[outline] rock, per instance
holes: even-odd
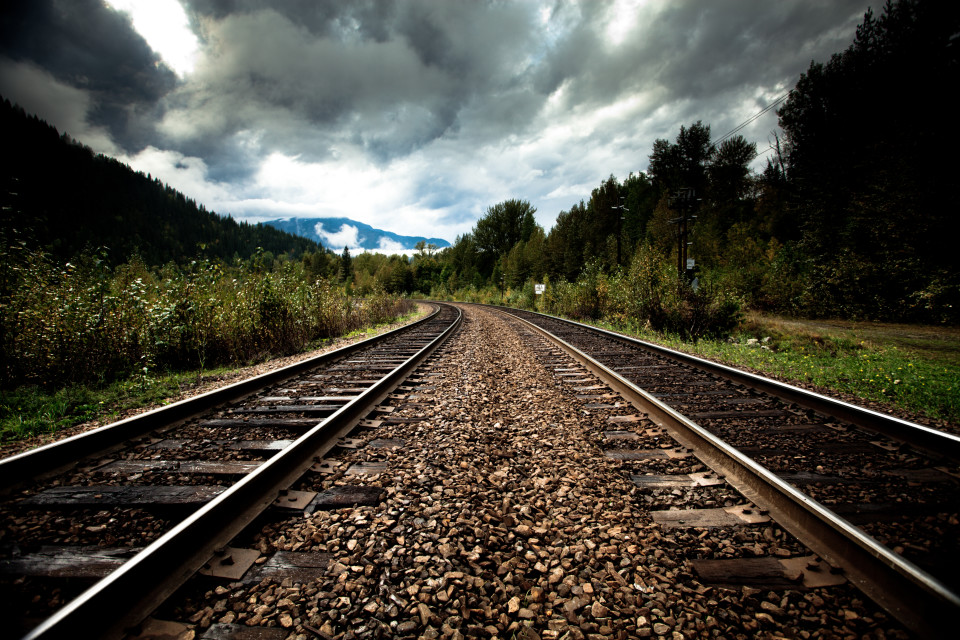
[[[430,609],[426,604],[421,602],[417,606],[419,614],[421,619],[421,624],[426,627],[429,624],[432,613]]]
[[[519,631],[516,634],[517,640],[541,640],[541,636],[531,627],[527,626],[521,626]]]
[[[772,614],[777,615],[782,615],[784,612],[782,608],[772,603],[767,601],[763,601],[760,606],[764,610]]]

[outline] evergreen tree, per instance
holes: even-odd
[[[5,99],[0,104],[0,128],[4,133],[4,153],[0,155],[0,232],[9,236],[14,233],[32,247],[44,249],[60,260],[70,260],[88,248],[108,247],[107,261],[114,266],[137,254],[148,265],[160,265],[171,261],[185,263],[199,256],[231,262],[234,255],[247,260],[260,247],[277,256],[288,255],[296,257],[321,248],[313,241],[266,226],[254,225],[216,214],[152,176],[135,171],[115,159],[96,153]]]
[[[506,254],[515,244],[521,240],[526,226],[532,233],[531,221],[536,210],[528,201],[518,200],[508,200],[489,207],[485,216],[477,222],[472,236],[479,255],[479,265],[482,273],[490,273],[495,262]]]
[[[959,3],[902,0],[886,4],[879,18],[868,10],[851,46],[825,64],[814,62],[801,77],[778,116],[786,138],[787,169],[793,198],[792,211],[801,223],[801,247],[814,264],[812,300],[818,312],[894,317],[911,308],[917,318],[935,310],[956,309],[960,301],[960,256],[953,248],[952,219],[960,201],[954,186],[953,163],[933,160],[956,148],[960,132],[951,125],[953,105],[948,101],[920,98],[960,73],[960,50],[956,35],[960,30]]]
[[[656,140],[649,161],[648,173],[659,190],[671,192],[684,188],[693,189],[699,194],[703,194],[707,184],[707,168],[715,152],[715,148],[711,143],[710,126],[698,121],[689,127],[682,126],[674,144],[662,139]]]
[[[347,282],[353,279],[353,270],[352,259],[348,247],[345,246],[340,257],[337,277],[340,282]]]

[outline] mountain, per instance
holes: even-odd
[[[450,243],[444,239],[415,236],[406,236],[375,228],[371,226],[348,218],[335,217],[302,218],[292,217],[266,221],[265,225],[321,243],[325,247],[337,252],[344,247],[354,248],[385,253],[400,253],[413,251],[417,243],[422,241],[440,248],[449,247]]]
[[[16,105],[0,99],[0,130],[4,135],[3,150],[0,154],[0,245],[24,241],[28,247],[42,249],[62,260],[69,260],[82,251],[106,247],[108,263],[119,265],[136,253],[149,265],[161,265],[170,261],[184,263],[201,256],[231,261],[236,256],[247,259],[260,248],[277,256],[285,253],[294,257],[320,250],[316,243],[266,225],[239,222],[208,210],[169,186],[110,157],[92,151]]]

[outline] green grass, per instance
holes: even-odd
[[[115,420],[122,411],[162,403],[198,381],[199,372],[181,372],[158,375],[145,375],[96,388],[80,386],[74,386],[53,390],[49,390],[34,386],[26,386],[11,390],[0,390],[0,444],[37,435],[53,433],[61,429],[97,419],[107,422]],[[216,375],[228,370],[204,371],[205,376]]]
[[[920,327],[907,325],[857,324],[837,321],[828,323],[781,319],[751,314],[741,328],[729,340],[703,340],[693,343],[636,329],[628,332],[647,340],[734,366],[747,368],[790,381],[801,382],[889,404],[924,415],[956,424],[960,423],[960,331],[954,328]]]

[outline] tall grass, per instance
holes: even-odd
[[[87,253],[71,263],[57,264],[42,252],[31,251],[20,245],[0,247],[0,384],[5,390],[29,384],[50,388],[74,384],[95,385],[159,370],[187,370],[253,362],[270,356],[297,353],[313,340],[341,335],[368,325],[386,322],[408,311],[410,303],[377,289],[364,299],[350,298],[343,287],[327,280],[309,278],[301,262],[282,260],[268,266],[259,258],[229,266],[201,259],[184,266],[170,264],[154,271],[135,259],[112,270],[97,253]]]

